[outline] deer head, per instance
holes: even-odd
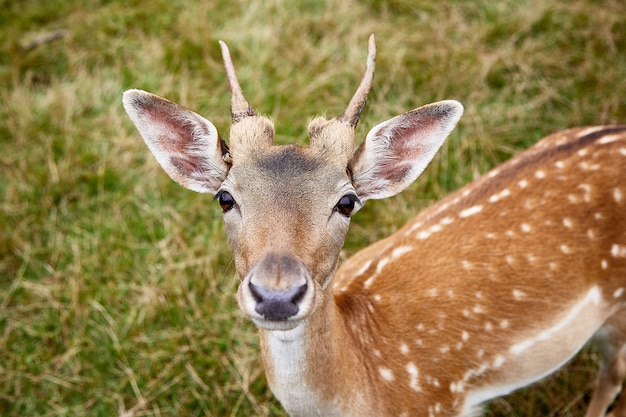
[[[325,297],[332,297],[328,289],[351,218],[366,200],[392,196],[409,186],[425,168],[461,117],[463,109],[457,101],[443,101],[418,108],[376,125],[355,153],[355,129],[373,81],[376,49],[373,34],[369,40],[367,66],[364,77],[342,116],[330,119],[319,117],[312,120],[308,127],[310,146],[274,145],[274,126],[268,118],[258,115],[244,98],[226,43],[220,43],[232,97],[231,107],[232,123],[228,146],[220,137],[214,125],[203,117],[175,103],[140,90],[129,90],[123,94],[124,107],[158,162],[173,180],[190,190],[213,194],[223,210],[223,217],[237,272],[242,282],[237,292],[241,310],[263,329],[291,329],[313,313]]]

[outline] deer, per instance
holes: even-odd
[[[244,316],[256,324],[268,386],[290,416],[477,416],[487,401],[538,381],[566,364],[592,338],[599,347],[599,371],[586,416],[626,416],[626,400],[619,396],[626,369],[626,126],[611,125],[571,128],[550,135],[498,167],[428,207],[393,234],[362,249],[338,265],[350,221],[367,200],[392,197],[407,188],[423,172],[462,116],[464,106],[452,99],[425,105],[373,126],[359,146],[355,145],[356,127],[373,82],[376,48],[371,34],[364,76],[343,114],[334,118],[315,117],[308,124],[309,145],[275,145],[273,121],[259,114],[244,98],[227,45],[219,41],[231,94],[231,126],[228,145],[211,122],[183,106],[144,91],[133,89],[123,93],[123,106],[154,157],[171,179],[189,190],[213,195],[223,211],[223,220],[239,281],[236,299]]]

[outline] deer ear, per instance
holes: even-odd
[[[377,125],[368,133],[366,139],[356,152],[351,163],[354,185],[361,201],[391,197],[408,187],[424,170],[459,120],[463,112],[463,107],[459,102],[450,100],[426,105],[393,118]]]
[[[123,104],[126,111],[152,153],[165,172],[176,182],[192,191],[215,194],[226,177],[229,167],[224,158],[225,145],[219,137],[217,130],[213,124],[201,116],[184,107],[165,99],[141,90],[127,90],[123,96]]]

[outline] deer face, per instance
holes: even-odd
[[[350,216],[360,208],[361,204],[348,172],[348,163],[351,152],[352,130],[343,128],[340,123],[321,119],[314,120],[310,126],[311,146],[301,147],[294,145],[273,145],[273,129],[267,119],[259,118],[248,123],[238,124],[231,132],[232,166],[215,195],[224,212],[223,216],[237,271],[242,282],[238,292],[238,300],[242,310],[260,326],[266,328],[289,328],[312,312],[335,271],[337,259],[349,225]],[[250,131],[264,132],[261,138]]]

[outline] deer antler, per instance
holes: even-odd
[[[256,116],[256,112],[249,104],[245,98],[237,78],[228,47],[225,42],[220,40],[219,42],[221,49],[225,68],[232,96],[231,103],[231,112],[232,122],[236,123],[245,117]]]
[[[343,115],[342,115],[337,119],[340,121],[347,124],[353,128],[356,128],[361,113],[366,103],[368,95],[372,85],[375,67],[376,51],[375,39],[374,34],[371,34],[368,42],[368,55],[365,74],[357,90],[348,105]]]

